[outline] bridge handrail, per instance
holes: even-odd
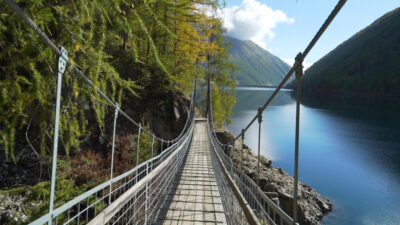
[[[189,138],[193,131],[194,119],[191,119],[189,128],[182,138],[155,157],[151,158],[132,169],[101,184],[82,194],[66,203],[58,208],[54,209],[53,214],[46,214],[31,223],[33,225],[39,224],[43,224],[47,222],[51,219],[57,218],[68,210],[72,208],[81,202],[91,197],[96,193],[103,190],[108,190],[111,185],[123,181],[123,179],[129,176],[132,176],[128,182],[124,181],[125,184],[121,185],[119,188],[125,185],[134,180],[133,186],[142,180],[145,176],[139,176],[142,174],[137,172],[138,170],[150,165],[149,171],[146,171],[145,175],[154,169],[177,149]],[[114,189],[111,193],[107,193],[103,195],[101,199],[96,201],[85,209],[93,208],[94,204],[98,203],[102,200],[107,200],[114,192],[117,188],[113,187]],[[71,221],[77,217],[73,217],[68,220],[65,224],[67,224]],[[80,214],[87,212],[84,210],[77,212]],[[104,201],[101,204],[106,204]],[[193,114],[192,116],[188,118],[193,118]],[[111,203],[115,201],[115,200],[110,202]]]
[[[271,224],[275,224],[290,225],[294,224],[294,220],[263,192],[260,188],[249,176],[244,173],[242,169],[233,164],[233,159],[223,150],[221,146],[228,146],[222,144],[218,139],[212,126],[212,119],[209,119],[208,125],[210,134],[209,135],[210,139],[213,144],[215,152],[216,152],[227,170],[229,178],[235,181],[239,188],[242,194],[246,200],[261,224],[267,221]],[[229,149],[229,151],[234,151],[233,149]]]
[[[237,200],[232,202],[235,203],[243,210],[239,210],[239,212],[244,213],[249,224],[264,224],[266,222],[273,225],[300,225],[285,212],[263,192],[259,186],[246,174],[243,171],[243,167],[239,169],[233,163],[235,148],[234,143],[232,143],[232,149],[229,150],[231,155],[227,155],[222,148],[222,146],[228,147],[230,145],[222,144],[216,136],[213,117],[213,108],[211,102],[211,92],[208,96],[210,99],[209,112],[207,115],[207,122],[209,138],[211,142],[212,148],[216,155],[216,157],[220,159],[223,165],[222,169],[231,168],[223,174],[226,176],[220,180],[233,180],[239,187],[239,193],[235,192],[236,186],[231,184],[228,188],[220,187],[221,190],[226,189],[231,189]],[[228,205],[232,203],[226,203],[228,196],[222,199],[224,205]],[[230,207],[225,207],[229,214],[237,214],[238,212],[229,212]],[[227,221],[232,224],[236,224],[235,220],[230,220],[227,217]],[[257,223],[254,222],[254,214],[258,220]],[[253,211],[252,213],[248,212],[248,207]],[[222,182],[218,182],[219,187]]]
[[[192,98],[188,112],[186,122],[180,134],[175,138],[171,140],[166,140],[156,135],[138,123],[119,107],[118,103],[113,101],[82,72],[78,66],[67,57],[67,51],[62,47],[59,49],[22,10],[14,0],[6,0],[6,2],[41,38],[59,57],[57,84],[56,114],[53,147],[53,153],[50,197],[49,206],[49,212],[35,221],[31,224],[41,224],[45,223],[52,224],[54,217],[57,223],[58,216],[62,214],[68,210],[68,218],[67,223],[77,218],[78,224],[83,211],[88,211],[93,205],[105,200],[105,198],[109,197],[108,205],[112,203],[112,194],[118,191],[120,195],[123,188],[138,182],[141,179],[149,172],[147,168],[145,172],[142,169],[150,163],[152,169],[174,150],[178,148],[182,141],[186,139],[193,129],[194,113],[194,98]],[[60,116],[62,77],[67,64],[71,64],[73,72],[83,78],[87,84],[94,88],[97,93],[109,104],[115,109],[114,120],[114,127],[112,145],[112,153],[110,179],[107,181],[73,199],[54,210],[57,159],[59,120]],[[136,167],[116,177],[113,177],[114,154],[116,127],[117,117],[119,113],[138,128],[138,133],[136,157]],[[152,138],[152,154],[151,159],[139,164],[140,138],[142,132],[149,134]],[[153,157],[153,146],[155,139],[161,143],[161,148],[166,147],[166,150],[156,157]],[[70,208],[77,207],[78,214],[70,220]],[[83,210],[80,209],[81,201],[87,199],[87,207]],[[102,190],[101,199],[97,201],[97,194]],[[95,202],[90,205],[94,194]],[[193,90],[193,96],[195,93],[195,84]],[[87,212],[86,219],[87,221],[89,212]],[[165,142],[168,146],[162,146]],[[96,215],[96,205],[94,210]],[[130,179],[131,175],[134,178]],[[128,183],[125,181],[128,179]]]
[[[170,150],[166,155],[165,160],[161,160],[163,164],[155,169],[153,168],[149,171],[147,171],[146,175],[140,180],[117,199],[109,206],[111,213],[106,215],[102,215],[107,209],[107,208],[102,211],[99,215],[92,220],[89,224],[99,224],[100,220],[103,224],[107,223],[116,213],[115,208],[119,208],[119,211],[122,207],[120,202],[124,202],[126,203],[130,201],[129,197],[138,194],[144,185],[148,193],[150,188],[148,185],[154,177],[160,174],[164,168],[165,164],[169,163],[173,161],[173,156],[177,156],[181,150],[183,152],[179,157],[183,157],[188,148],[188,144],[190,144],[190,140],[193,133],[194,119],[191,123],[190,129],[178,143],[176,143],[174,147],[171,145]],[[146,165],[147,170],[151,164],[153,163],[149,160],[141,165]],[[151,222],[150,216],[147,212],[144,214],[147,214],[145,219],[147,222]],[[168,187],[170,183],[164,183],[164,187]],[[153,209],[152,212],[153,214],[159,207]],[[135,215],[139,214],[136,210]],[[146,198],[146,201],[149,201],[149,198]],[[138,183],[143,180],[145,182]],[[164,188],[164,192],[168,189]],[[101,219],[105,217],[109,219]],[[172,178],[175,176],[169,176]],[[153,219],[156,217],[154,215]],[[124,194],[127,193],[127,196]],[[129,218],[130,220],[133,218]],[[179,167],[178,165],[175,166]],[[138,209],[138,207],[135,208]]]
[[[242,139],[242,149],[243,149],[243,145],[245,133],[256,120],[258,120],[258,152],[257,175],[256,181],[259,185],[260,167],[260,150],[262,114],[292,75],[295,73],[296,77],[296,109],[295,142],[294,166],[293,203],[293,208],[292,206],[294,223],[298,222],[298,175],[299,153],[300,127],[300,118],[301,84],[301,79],[304,74],[303,69],[303,62],[305,58],[333,20],[345,4],[347,0],[339,0],[337,4],[311,41],[307,46],[303,53],[298,53],[296,57],[293,65],[278,86],[264,104],[259,108],[257,113],[244,128],[234,139],[233,142],[241,137]],[[212,104],[210,103],[212,99],[208,99],[208,103],[207,107],[210,109]],[[209,86],[208,91],[208,97],[210,98],[211,94]],[[242,164],[243,162],[243,150],[242,151]],[[209,82],[210,80],[210,75],[209,76]],[[234,143],[231,144],[234,146]]]
[[[220,148],[219,147],[218,143],[214,143],[215,141],[212,136],[213,130],[212,132],[208,123],[207,126],[207,131],[210,142],[211,153],[212,157],[214,172],[220,192],[222,203],[224,207],[227,224],[243,224],[244,218],[246,222],[244,224],[257,225],[261,225],[258,219],[251,208],[249,204],[242,194],[240,190],[235,182],[229,174],[227,167],[219,155],[216,148]]]

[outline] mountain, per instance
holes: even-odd
[[[283,78],[290,69],[289,65],[288,65],[279,58],[273,55],[259,46],[253,42],[249,40],[239,40],[232,37],[227,36],[227,41],[232,44],[229,50],[230,56],[230,60],[240,69],[234,73],[239,84],[244,85],[269,85],[274,86],[278,85]]]
[[[303,93],[310,96],[318,94],[342,94],[360,96],[400,96],[400,8],[397,8],[378,19],[370,25],[353,36],[311,66],[305,73],[302,83]],[[290,87],[294,87],[294,83],[290,83]]]

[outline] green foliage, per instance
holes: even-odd
[[[5,154],[14,158],[15,138],[17,131],[25,128],[29,122],[33,134],[27,134],[28,138],[33,140],[31,144],[42,149],[42,153],[46,153],[46,145],[50,144],[50,138],[53,134],[54,115],[56,76],[56,56],[49,47],[45,46],[39,38],[7,5],[0,9],[0,46],[2,50],[0,56],[0,65],[2,69],[2,75],[0,79],[0,139],[0,145],[4,147]],[[69,56],[73,64],[79,65],[87,76],[115,101],[119,93],[115,90],[125,90],[134,94],[137,88],[136,84],[128,79],[122,79],[110,60],[111,56],[105,51],[106,41],[111,33],[116,31],[113,25],[119,22],[119,17],[114,17],[114,22],[106,19],[119,8],[119,1],[89,1],[82,0],[74,2],[50,1],[19,1],[18,3],[34,21],[54,42],[63,46],[69,51]],[[100,126],[103,126],[104,113],[104,106],[99,104],[99,97],[94,91],[89,89],[85,83],[72,76],[68,70],[63,77],[64,81],[62,99],[62,112],[60,133],[64,149],[68,153],[70,149],[78,149],[80,136],[85,133],[85,120],[83,116],[84,99],[89,99],[93,106]]]
[[[199,3],[216,7],[218,1],[202,0],[194,2],[189,0],[179,0],[142,1],[124,0],[108,1],[102,0],[52,1],[46,0],[36,1],[18,0],[18,4],[23,10],[54,43],[67,49],[71,63],[63,76],[59,150],[58,171],[56,186],[56,207],[82,193],[102,180],[109,170],[107,166],[110,158],[108,154],[91,146],[82,149],[81,141],[91,134],[107,133],[109,126],[109,118],[105,119],[113,111],[94,89],[90,87],[71,70],[72,65],[77,66],[92,80],[95,85],[114,101],[121,103],[133,97],[140,98],[143,89],[162,93],[166,90],[191,92],[194,73],[197,69],[199,80],[205,78],[207,69],[196,64],[199,59],[201,65],[206,63],[206,54],[212,55],[213,82],[218,92],[214,93],[216,119],[221,126],[232,111],[234,103],[234,82],[229,73],[233,68],[232,64],[227,63],[227,47],[222,40],[224,31],[220,20],[207,16],[205,12],[198,8]],[[24,21],[5,4],[1,2],[0,13],[0,147],[6,156],[16,160],[14,150],[28,145],[43,156],[50,156],[54,131],[54,115],[57,75],[57,57],[54,53]],[[128,134],[123,131],[116,141],[116,145],[114,175],[118,174],[129,169],[136,163],[137,135]],[[32,220],[48,212],[50,182],[41,182],[33,186],[19,189],[14,192],[27,191],[28,200],[42,203],[31,212],[27,212]],[[151,157],[152,137],[142,131],[140,139],[139,164]],[[154,141],[154,155],[158,154],[160,142]]]
[[[267,162],[267,158],[263,155],[260,155],[260,162],[263,164]]]
[[[187,94],[191,91],[194,71],[198,70],[199,78],[204,77],[206,69],[194,65],[197,60],[204,63],[206,53],[216,56],[225,54],[227,46],[211,37],[222,36],[224,32],[221,28],[221,20],[207,16],[197,5],[202,4],[216,7],[218,1],[203,0],[195,2],[188,0],[175,1],[171,0],[138,2],[130,0],[107,1],[103,0],[53,1],[30,1],[22,0],[17,3],[49,37],[55,44],[64,46],[68,51],[72,65],[76,65],[104,92],[114,101],[122,102],[123,96],[138,97],[142,88],[150,88],[154,91],[161,91],[165,89],[182,90]],[[15,142],[17,137],[20,145],[30,145],[43,155],[50,153],[53,133],[56,88],[57,57],[29,27],[7,5],[0,9],[0,83],[0,143],[7,157],[14,157]],[[108,112],[105,101],[83,81],[72,74],[70,65],[63,78],[62,104],[60,126],[60,144],[67,155],[80,149],[82,137],[89,134],[87,121],[88,107],[95,115],[99,129],[103,132],[106,125],[104,119]],[[219,87],[234,85],[223,67],[215,81]],[[233,98],[231,91],[221,90],[219,98]],[[215,68],[224,64],[227,57],[215,61]],[[227,108],[230,112],[235,101],[223,102]],[[219,113],[218,120],[223,120],[229,113]],[[18,134],[25,134],[25,140]]]
[[[48,204],[50,196],[50,182],[41,182],[31,187],[28,187],[26,191],[28,199],[27,201],[40,202],[42,203],[32,210],[27,212],[30,221],[32,221],[49,212],[48,211],[49,206]],[[74,181],[70,179],[64,177],[57,179],[56,185],[55,208],[60,206],[68,201],[101,183],[104,181],[99,182],[89,185],[83,185],[78,187],[74,185]],[[62,221],[63,219],[62,217],[57,220]],[[92,199],[89,200],[92,201]]]
[[[231,73],[236,70],[236,66],[228,61],[229,55],[227,50],[228,46],[223,35],[222,36],[223,32],[219,32],[213,36],[213,37],[217,45],[221,45],[225,47],[223,50],[211,57],[209,62],[211,69],[212,73],[211,75],[213,83],[212,86],[212,109],[214,122],[217,127],[221,127],[225,124],[231,124],[229,117],[233,113],[232,111],[233,107],[236,103],[235,94],[236,81],[232,78]],[[222,29],[221,24],[217,23],[214,28],[215,30]]]

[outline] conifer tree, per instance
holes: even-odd
[[[214,96],[225,100],[215,106],[216,120],[221,126],[230,114],[234,101],[232,93],[234,82],[227,72],[233,67],[227,63],[226,47],[223,43],[223,31],[220,20],[209,17],[198,5],[218,7],[219,1],[201,0],[195,2],[187,0],[146,0],[142,1],[124,0],[107,1],[103,0],[52,1],[48,0],[34,1],[21,0],[17,3],[49,37],[53,42],[67,49],[72,64],[76,65],[104,92],[113,100],[122,104],[123,96],[140,97],[141,89],[156,86],[155,90],[162,89],[183,90],[186,94],[190,92],[197,59],[204,64],[207,51],[213,53],[214,81],[219,90]],[[52,141],[56,88],[57,57],[24,22],[2,1],[0,10],[0,145],[6,156],[15,159],[14,151],[16,142],[22,146],[29,146],[39,155],[48,155]],[[103,130],[105,126],[104,118],[107,112],[107,105],[100,96],[69,70],[64,76],[62,99],[62,111],[60,135],[62,146],[66,154],[72,151],[79,151],[82,137],[88,134],[85,108],[94,113],[99,129]],[[200,79],[206,75],[204,68],[196,66]],[[218,37],[213,42],[209,43],[210,36]]]

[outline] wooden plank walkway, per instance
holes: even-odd
[[[183,166],[178,172],[177,176],[169,190],[167,197],[162,206],[155,224],[172,225],[184,224],[191,225],[204,224],[208,225],[215,224],[226,224],[226,219],[221,199],[213,169],[207,130],[207,122],[204,120],[197,120],[195,126],[193,139],[188,153]]]

